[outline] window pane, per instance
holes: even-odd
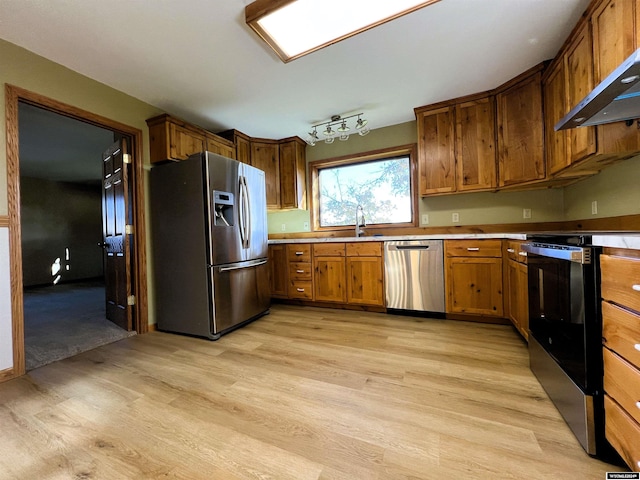
[[[318,176],[320,195],[320,225],[324,227],[348,225],[355,225],[355,214],[357,205],[362,205],[367,224],[411,223],[412,219],[412,201],[410,175],[410,161],[408,156],[394,158],[321,169]]]

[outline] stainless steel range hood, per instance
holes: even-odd
[[[618,67],[561,120],[554,127],[555,131],[583,126],[589,126],[640,118],[640,49],[638,49]]]

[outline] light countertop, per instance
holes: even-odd
[[[597,246],[617,248],[640,249],[640,234],[594,234],[592,238],[592,243]]]
[[[294,243],[315,243],[348,242],[388,241],[409,240],[441,240],[458,239],[462,240],[467,239],[505,239],[526,240],[526,234],[433,234],[431,235],[415,235],[393,236],[375,236],[353,237],[313,237],[305,238],[275,239],[269,240],[269,244]]]

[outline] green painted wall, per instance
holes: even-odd
[[[419,200],[419,221],[423,214],[428,214],[429,227],[438,226],[517,223],[552,221],[563,220],[563,189],[543,189],[521,192],[471,193],[431,197]],[[398,125],[372,130],[369,135],[362,137],[353,134],[347,142],[336,141],[332,144],[319,143],[314,147],[306,147],[307,162],[408,144],[417,143],[417,129],[415,120]],[[292,233],[305,231],[305,224],[310,222],[310,211],[302,210],[269,213],[268,218],[269,233]],[[533,210],[530,219],[523,219],[523,212],[525,208]],[[452,213],[459,213],[459,223],[452,223]]]

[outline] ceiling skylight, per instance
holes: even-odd
[[[426,6],[435,3],[440,0],[321,0],[257,0],[247,6],[245,10],[246,21],[278,55],[285,63],[299,57]]]

